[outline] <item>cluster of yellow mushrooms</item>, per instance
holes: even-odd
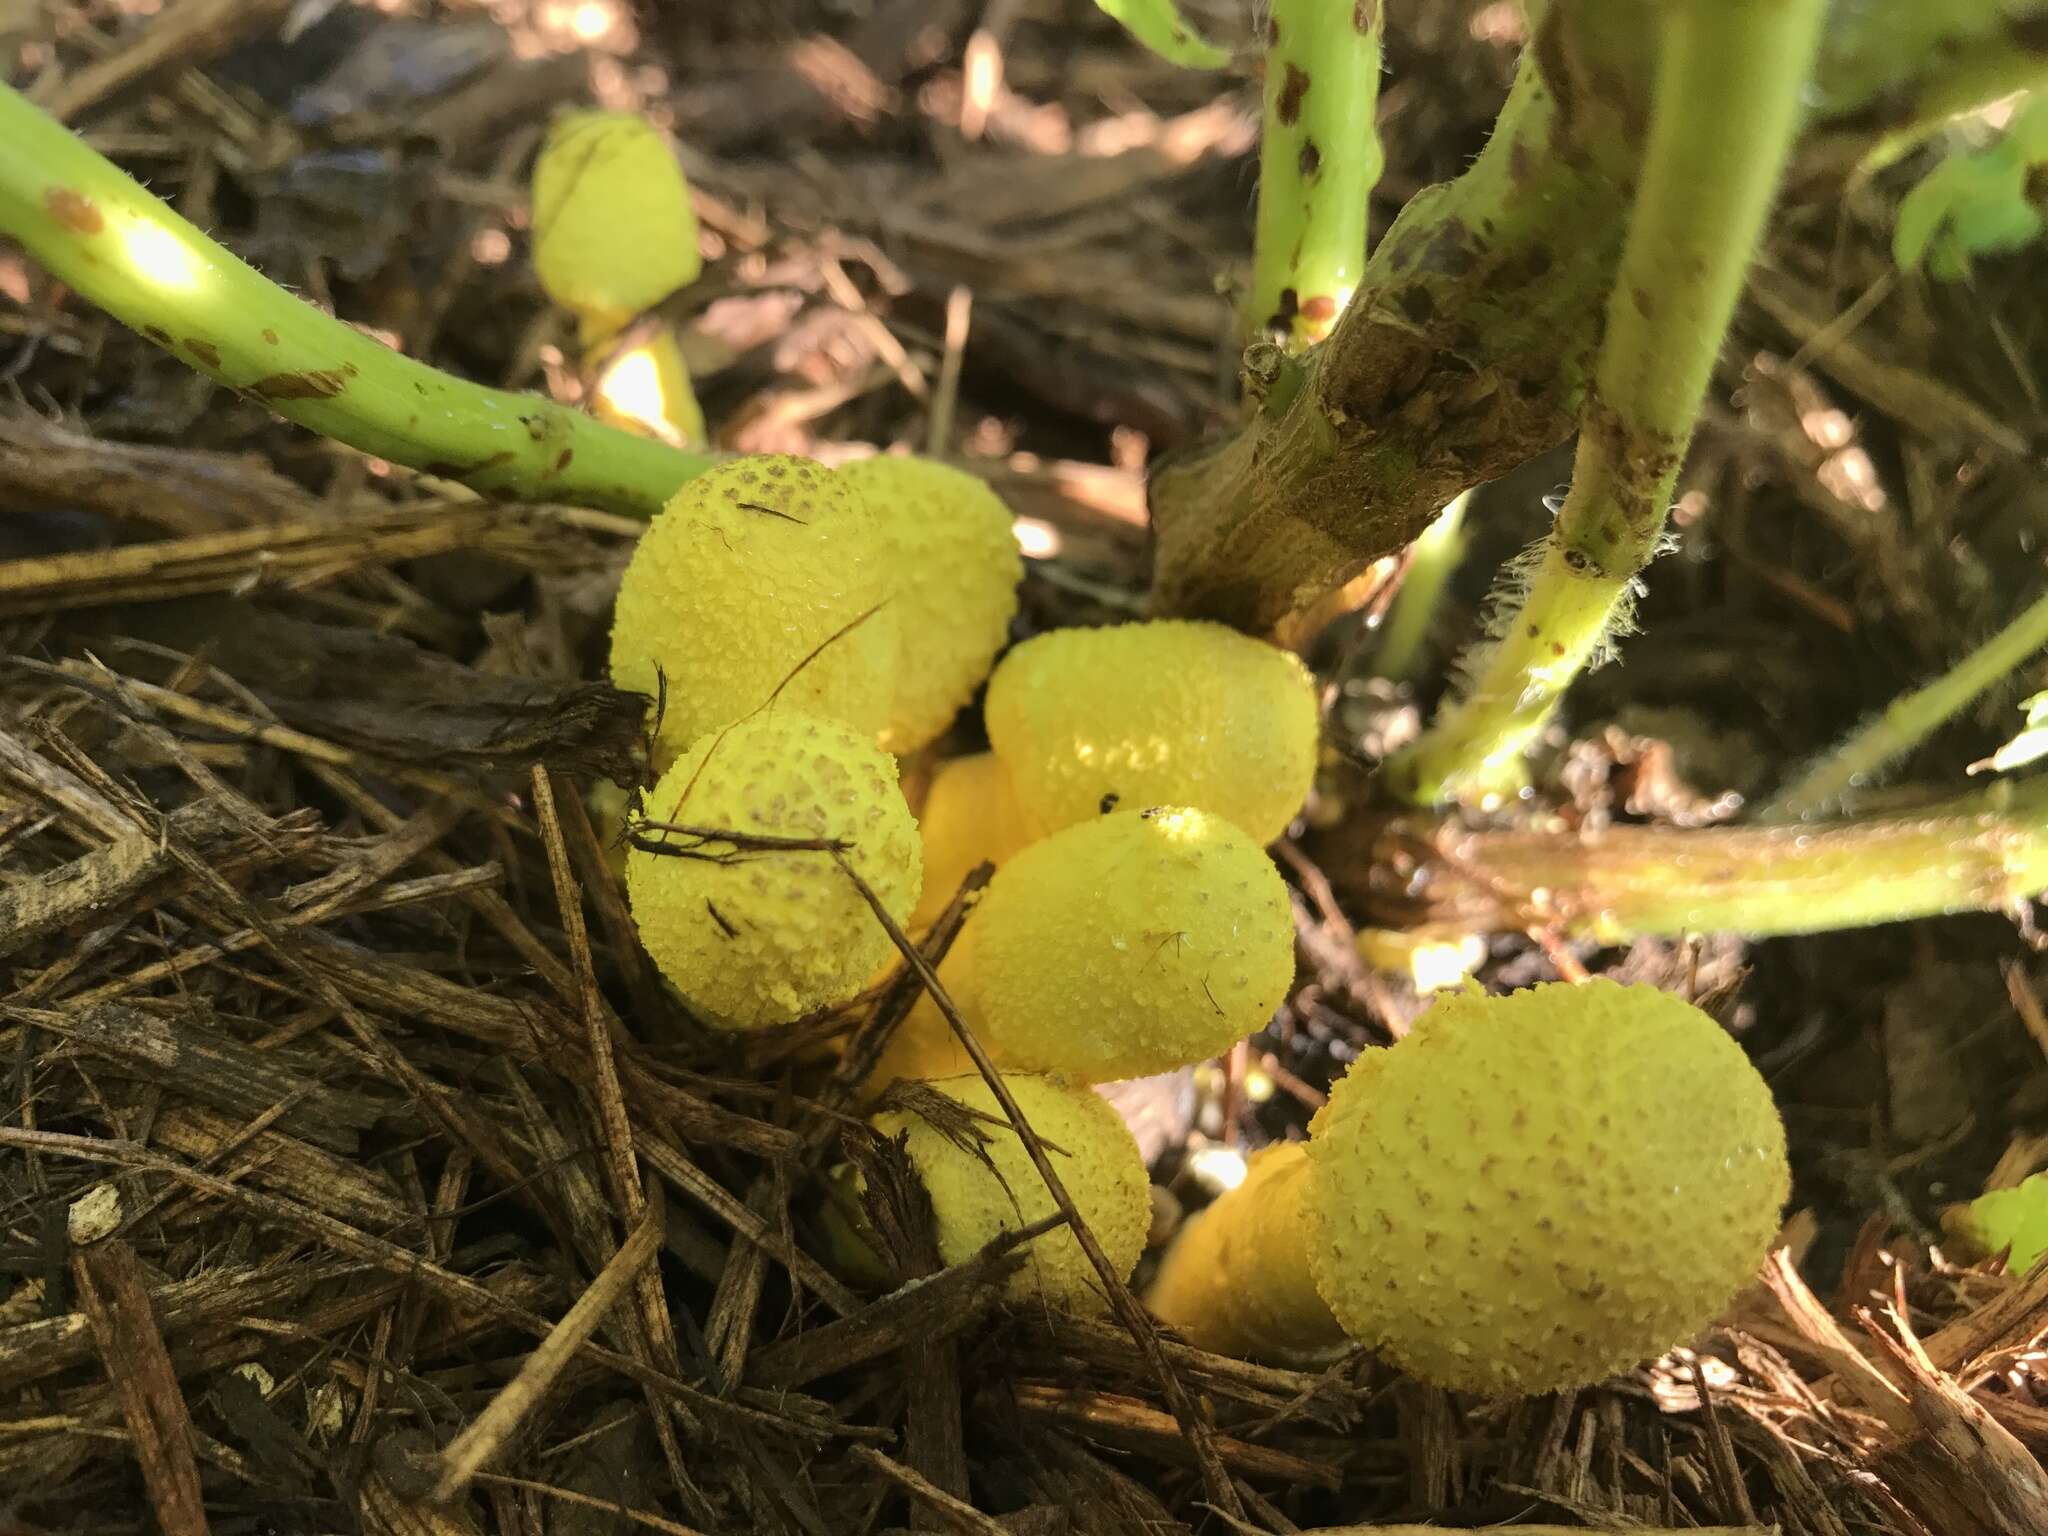
[[[983,861],[997,866],[940,967],[940,984],[995,1065],[1119,1278],[1136,1269],[1149,1227],[1148,1175],[1130,1131],[1093,1085],[1199,1063],[1266,1025],[1287,994],[1294,971],[1291,902],[1266,849],[1303,805],[1317,759],[1318,713],[1311,677],[1290,653],[1214,624],[1162,621],[1042,633],[1004,652],[1022,568],[1007,509],[980,479],[938,463],[885,455],[838,468],[773,454],[729,461],[685,485],[648,528],[622,581],[612,637],[613,681],[661,699],[651,787],[624,867],[631,906],[646,951],[693,1010],[728,1030],[784,1024],[853,1001],[897,959],[870,897],[914,936],[932,924]],[[1787,1192],[1783,1131],[1761,1078],[1712,1019],[1656,990],[1599,983],[1440,1000],[1401,1044],[1361,1056],[1301,1142],[1271,1148],[1167,1250],[1147,1299],[1159,1317],[1207,1349],[1307,1361],[1360,1341],[1423,1379],[1489,1394],[1523,1394],[1589,1382],[1696,1333],[1755,1273]],[[534,179],[536,265],[546,290],[577,319],[586,362],[602,371],[597,406],[667,436],[702,434],[675,337],[635,318],[697,273],[689,196],[666,145],[638,118],[579,113],[555,126]],[[923,1178],[947,1263],[1055,1213],[1054,1197],[929,996],[901,1026],[871,1084],[918,1078],[987,1127],[977,1147],[886,1100],[874,1115]],[[1010,1294],[1043,1305],[1100,1307],[1105,1283],[1065,1226],[1030,1242]],[[915,810],[900,786],[897,758],[938,741],[983,683],[989,751],[944,762]],[[627,364],[644,373],[659,407],[625,411]],[[835,1208],[835,1236],[862,1239],[850,1200]]]
[[[893,945],[849,871],[914,935],[945,909],[977,863],[998,866],[940,969],[940,981],[1054,1157],[1078,1213],[1125,1276],[1138,1264],[1148,1225],[1148,1177],[1130,1132],[1091,1085],[1201,1062],[1265,1025],[1292,983],[1294,931],[1286,888],[1264,849],[1301,807],[1316,762],[1317,710],[1310,678],[1292,654],[1216,625],[1163,621],[1042,633],[1003,654],[1021,568],[1006,509],[978,478],[936,463],[886,455],[835,469],[789,456],[733,460],[687,484],[649,528],[621,584],[611,650],[614,680],[662,698],[654,784],[625,877],[645,948],[694,1009],[730,1030],[787,1023],[856,998],[894,959]],[[1691,1335],[1753,1276],[1787,1192],[1782,1130],[1763,1082],[1724,1031],[1692,1006],[1655,990],[1600,983],[1441,1000],[1401,1045],[1362,1056],[1316,1119],[1309,1139],[1258,1156],[1245,1183],[1192,1221],[1165,1256],[1148,1299],[1160,1318],[1216,1351],[1304,1361],[1360,1341],[1427,1380],[1487,1393],[1529,1393],[1590,1381]],[[873,1084],[916,1077],[987,1120],[984,1144],[973,1149],[899,1108],[876,1115],[926,1181],[947,1262],[1056,1209],[1014,1133],[929,998],[906,1021]],[[1068,1230],[1032,1241],[1011,1294],[1075,1308],[1101,1305],[1103,1283]],[[945,762],[914,815],[895,760],[938,739],[985,679],[989,751]]]

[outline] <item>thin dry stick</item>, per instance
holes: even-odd
[[[951,288],[947,301],[942,359],[927,425],[926,455],[933,458],[943,457],[953,430],[972,305],[972,291],[963,284]]]
[[[126,1420],[152,1510],[168,1536],[206,1536],[208,1525],[193,1446],[193,1430],[189,1410],[150,1303],[139,1260],[126,1242],[114,1237],[78,1250],[72,1266],[78,1297]]]
[[[1195,1456],[1209,1501],[1233,1517],[1242,1517],[1243,1505],[1215,1447],[1211,1432],[1164,1353],[1151,1322],[1071,1200],[1042,1143],[985,1050],[966,1023],[932,967],[842,851],[832,854],[926,989],[997,1100],[1056,1204],[1067,1217],[1075,1238],[1103,1284],[1118,1318],[1128,1329],[1161,1389]]]
[[[602,1271],[527,1358],[521,1369],[441,1454],[442,1471],[431,1496],[432,1503],[446,1503],[465,1491],[474,1476],[541,1401],[554,1381],[660,1250],[664,1228],[664,1206],[656,1201]]]
[[[531,768],[535,810],[570,954],[578,1002],[591,1055],[593,1083],[591,1091],[598,1108],[607,1173],[614,1200],[627,1222],[640,1222],[648,1209],[640,1178],[631,1125],[617,1071],[609,1020],[596,979],[583,910],[582,892],[573,869],[556,808],[552,779],[544,762]],[[680,1375],[679,1355],[658,1272],[650,1267],[636,1272],[633,1281],[639,1326],[626,1331],[655,1367]],[[674,1427],[651,1388],[647,1390],[650,1411],[672,1479],[685,1488],[691,1483]]]
[[[896,1484],[921,1506],[939,1518],[945,1527],[966,1536],[1007,1536],[1006,1527],[962,1500],[948,1493],[911,1468],[868,1446],[853,1446],[850,1454]]]
[[[533,1492],[571,1505],[604,1511],[667,1536],[705,1536],[698,1529],[668,1520],[654,1513],[538,1481],[501,1474],[477,1472],[473,1479],[476,1483]]]

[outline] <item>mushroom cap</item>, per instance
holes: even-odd
[[[1067,828],[1019,852],[997,872],[967,928],[972,937],[969,1003],[983,1041],[998,1061],[1025,1071],[1054,1071],[1091,1083],[1153,1074],[1207,1058],[1268,1023],[1294,974],[1294,928],[1285,885],[1264,850],[1226,819],[1194,809],[1124,810]]]
[[[894,569],[904,577],[895,595],[901,638],[893,706],[880,734],[883,747],[898,754],[909,753],[937,738],[972,696],[1006,639],[1023,570],[1009,509],[980,478],[945,464],[905,456],[883,455],[848,463],[839,472],[866,500],[876,518]]]
[[[1282,834],[1307,795],[1314,771],[1319,727],[1315,692],[1309,673],[1293,654],[1212,622],[1147,621],[1102,628],[1067,628],[1040,634],[1014,648],[993,672],[984,710],[993,749],[1009,769],[1020,806],[1048,832],[1096,817],[1107,803],[1133,810],[1156,805],[1188,805],[1232,820],[1262,846]]]
[[[1035,839],[1017,804],[1004,767],[991,753],[979,753],[947,760],[934,776],[918,821],[922,842],[925,883],[920,903],[912,918],[912,927],[922,927],[934,921],[951,901],[968,872],[984,861],[1000,865]]]
[[[892,949],[891,941],[851,881],[827,851],[746,849],[723,839],[667,834],[678,855],[631,849],[627,861],[627,892],[643,944],[662,972],[683,996],[728,1028],[787,1022],[855,995]],[[844,840],[850,861],[900,924],[916,901],[920,877],[916,828],[897,787],[895,761],[843,724],[780,706],[701,737],[666,773],[646,798],[647,818],[740,834]]]
[[[534,266],[542,286],[553,301],[584,319],[587,331],[610,332],[697,278],[701,268],[697,225],[687,184],[669,144],[653,126],[636,114],[578,111],[562,115],[552,126],[534,165],[531,192]]]
[[[1438,1000],[1399,1045],[1361,1056],[1312,1123],[1310,1205],[1321,1232],[1310,1254],[1318,1290],[1348,1333],[1417,1377],[1444,1387],[1505,1397],[1590,1384],[1692,1337],[1750,1283],[1775,1236],[1789,1184],[1783,1128],[1767,1086],[1736,1042],[1700,1009],[1654,988],[1598,981],[1540,986],[1500,997],[1458,992]]]
[[[949,1265],[963,1262],[996,1237],[1052,1214],[1059,1208],[986,1083],[977,1075],[935,1080],[927,1086],[994,1121],[976,1120],[972,1128],[987,1139],[965,1148],[921,1115],[901,1110],[884,1111],[873,1119],[878,1130],[907,1136],[907,1151],[933,1203],[941,1258]],[[1005,1083],[1045,1148],[1076,1209],[1122,1277],[1128,1278],[1143,1250],[1150,1219],[1149,1179],[1134,1137],[1115,1110],[1095,1092],[1053,1077],[1006,1073]],[[1007,1281],[1005,1294],[1014,1300],[1040,1299],[1075,1310],[1099,1310],[1104,1303],[1099,1277],[1070,1230],[1063,1226],[1034,1239],[1025,1250],[1027,1264]]]
[[[617,686],[653,695],[666,686],[655,759],[660,767],[697,738],[768,703],[841,720],[871,739],[889,710],[897,642],[890,578],[875,524],[864,503],[833,471],[808,459],[762,454],[720,464],[686,483],[648,525],[620,583],[611,639],[611,678]]]

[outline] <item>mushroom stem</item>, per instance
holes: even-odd
[[[1314,1227],[1306,1200],[1310,1169],[1305,1143],[1278,1143],[1253,1155],[1244,1181],[1189,1220],[1165,1255],[1146,1299],[1151,1311],[1199,1349],[1231,1356],[1256,1356],[1308,1366],[1348,1346],[1345,1335],[1313,1282],[1308,1250]]]
[[[538,396],[486,388],[417,362],[291,295],[220,246],[10,87],[0,84],[0,226],[54,276],[190,366],[301,425],[364,452],[499,495],[593,506],[651,517],[681,484],[717,461],[614,428]]]
[[[1360,279],[1365,260],[1369,198],[1385,162],[1374,124],[1381,68],[1381,8],[1370,0],[1354,5],[1325,0],[1272,0],[1265,65],[1264,112],[1253,282],[1245,316],[1245,330],[1253,337],[1270,335],[1292,352],[1326,337]]]

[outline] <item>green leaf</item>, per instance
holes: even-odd
[[[2008,1272],[2015,1275],[2025,1274],[2048,1250],[2048,1173],[2036,1173],[2014,1188],[1988,1192],[1954,1211],[1948,1224],[1987,1255],[2009,1249]]]
[[[1217,69],[1229,63],[1230,54],[1195,33],[1181,16],[1173,0],[1095,0],[1100,10],[1115,20],[1150,50],[1171,62],[1190,68]]]

